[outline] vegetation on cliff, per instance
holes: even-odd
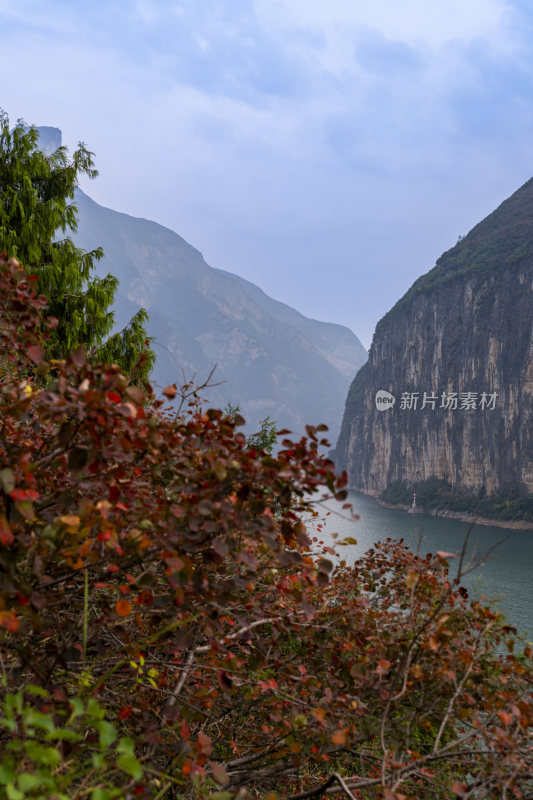
[[[525,796],[532,792],[532,653],[497,614],[478,600],[470,601],[460,581],[470,567],[462,555],[452,571],[447,553],[419,558],[396,542],[379,544],[351,567],[333,562],[331,550],[310,539],[301,518],[323,494],[344,499],[343,480],[335,477],[333,464],[319,455],[320,432],[310,427],[301,441],[284,440],[276,456],[249,446],[232,418],[217,410],[201,410],[195,386],[166,387],[164,397],[182,399],[177,411],[132,384],[117,366],[89,362],[82,347],[56,364],[45,362],[47,339],[57,324],[17,263],[0,258],[0,355],[10,363],[0,380],[0,796],[13,800],[55,798],[78,800],[289,798],[339,796],[369,800],[399,800]],[[51,384],[41,389],[35,375],[50,370]]]
[[[533,495],[521,495],[515,490],[511,490],[505,495],[488,495],[478,492],[475,496],[454,492],[453,488],[449,482],[434,476],[428,479],[409,485],[400,481],[395,482],[381,493],[380,499],[387,503],[394,505],[411,505],[413,501],[413,493],[416,492],[416,501],[417,507],[424,511],[435,512],[446,510],[457,512],[465,512],[481,517],[497,520],[515,521],[519,520],[528,521],[533,521]]]
[[[418,279],[378,324],[376,332],[392,317],[405,310],[415,297],[463,280],[468,276],[491,277],[497,286],[508,268],[517,266],[532,259],[533,253],[533,229],[528,221],[533,212],[533,177],[507,199],[493,212],[478,224],[465,236],[461,236],[457,244],[441,255],[432,269]]]

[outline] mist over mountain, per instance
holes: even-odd
[[[79,213],[79,229],[73,237],[77,245],[87,250],[102,245],[106,256],[97,266],[98,274],[113,273],[120,281],[115,307],[117,327],[122,328],[140,306],[146,308],[150,316],[148,331],[155,339],[156,364],[152,381],[162,386],[194,377],[202,383],[216,364],[213,382],[221,383],[205,391],[206,402],[222,407],[229,401],[239,404],[250,429],[257,429],[259,421],[270,415],[282,427],[301,432],[306,424],[327,423],[332,443],[338,434],[344,401],[351,377],[366,359],[366,352],[356,336],[345,327],[309,319],[288,306],[269,297],[257,286],[231,273],[210,267],[199,252],[176,233],[154,222],[129,216],[100,206],[79,190],[76,196]]]
[[[303,433],[305,424],[327,423],[332,444],[338,436],[344,402],[351,378],[368,357],[364,347],[348,328],[307,318],[289,306],[266,295],[258,286],[229,272],[213,268],[206,263],[201,253],[173,231],[149,220],[137,218],[100,206],[79,189],[75,200],[79,209],[77,233],[72,236],[77,245],[88,251],[102,245],[106,257],[97,264],[98,275],[114,274],[120,282],[114,308],[117,329],[124,327],[139,308],[144,307],[149,312],[148,334],[153,337],[157,360],[152,376],[153,383],[163,387],[172,382],[179,384],[192,378],[202,384],[216,366],[211,386],[202,393],[206,404],[222,407],[231,402],[240,406],[249,431],[257,430],[262,419],[269,415],[281,427]],[[50,154],[61,144],[61,129],[40,126],[39,146]]]
[[[106,257],[96,265],[98,275],[114,274],[120,282],[114,308],[117,331],[125,326],[139,308],[144,307],[149,313],[148,334],[153,337],[157,360],[152,376],[153,383],[162,387],[192,379],[201,384],[216,366],[210,386],[202,393],[206,404],[222,407],[231,402],[240,406],[249,431],[256,430],[261,420],[269,416],[282,426],[301,434],[306,424],[327,423],[331,443],[338,437],[346,394],[353,374],[366,361],[367,353],[357,337],[346,327],[307,318],[289,306],[266,295],[258,286],[229,272],[210,267],[199,252],[176,233],[152,221],[134,217],[100,206],[79,189],[74,200],[79,208],[78,230],[72,237],[78,246],[88,251],[102,245]],[[61,129],[41,126],[39,146],[49,154],[61,145]]]

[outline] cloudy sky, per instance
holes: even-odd
[[[349,325],[368,347],[377,321],[421,273],[431,268],[438,256],[533,174],[533,4],[523,0],[218,0],[0,0],[1,55],[0,104],[13,120],[60,127],[69,147],[82,140],[95,152],[100,178],[84,187],[98,203],[168,225],[202,251],[209,264],[241,274],[308,315]]]

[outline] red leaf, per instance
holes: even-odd
[[[218,682],[220,686],[223,691],[228,691],[232,688],[233,684],[231,677],[227,675],[225,671],[220,671],[217,676]]]
[[[33,345],[27,348],[27,352],[29,356],[34,363],[38,364],[42,361],[44,354],[43,348],[39,345]]]
[[[143,589],[138,595],[135,601],[137,605],[148,606],[152,605],[154,599],[151,591],[147,589]]]
[[[171,572],[177,572],[183,569],[184,563],[180,558],[176,557],[168,556],[170,557],[164,558],[164,562],[166,563],[168,567]]]
[[[208,756],[211,755],[212,749],[212,741],[207,735],[200,731],[198,737],[196,745],[198,752],[202,755]]]
[[[9,526],[5,517],[0,517],[0,542],[5,545],[10,545],[14,542],[14,537]]]
[[[110,487],[109,492],[109,501],[114,504],[120,495],[120,489],[116,486],[114,485]]]
[[[107,392],[106,394],[106,398],[111,402],[116,403],[120,403],[121,399],[120,395],[115,392]]]
[[[130,705],[124,705],[119,711],[118,715],[118,719],[121,720],[127,719],[131,714],[132,712],[132,706]]]
[[[84,366],[87,360],[85,350],[82,344],[76,351],[71,354],[71,358],[76,367],[80,368]]]
[[[14,489],[10,494],[11,498],[16,501],[33,501],[38,499],[39,493],[34,490],[28,489]]]

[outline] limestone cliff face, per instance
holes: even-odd
[[[336,453],[337,465],[348,472],[350,486],[371,494],[379,494],[398,479],[409,486],[435,475],[450,482],[456,491],[471,494],[480,491],[497,494],[513,489],[521,493],[533,493],[533,178],[438,260],[436,267],[417,281],[389,313],[378,323],[367,363],[358,371],[349,392]],[[382,389],[394,396],[394,401],[377,408],[376,393]]]

